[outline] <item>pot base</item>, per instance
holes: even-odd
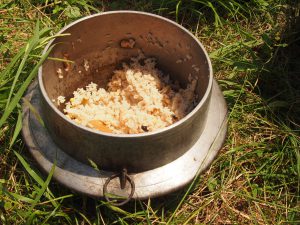
[[[135,184],[135,191],[133,195],[133,199],[143,199],[151,197],[157,197],[177,190],[183,187],[193,180],[194,177],[205,170],[211,163],[217,154],[225,139],[227,128],[227,108],[226,103],[216,81],[214,81],[213,85],[210,105],[208,110],[207,121],[203,132],[193,147],[180,157],[170,163],[155,169],[139,173],[129,175]],[[35,108],[36,112],[31,111],[28,105],[24,103],[22,107],[23,111],[23,124],[22,131],[24,139],[29,150],[32,155],[45,172],[48,174],[55,163],[55,168],[53,178],[67,187],[76,191],[92,197],[103,197],[103,187],[105,183],[114,173],[95,168],[92,166],[87,165],[76,160],[57,147],[51,138],[47,131],[38,118],[38,114],[41,113],[40,94],[37,81],[34,81],[30,86],[25,97],[31,104]],[[124,189],[120,189],[120,183],[118,179],[112,179],[109,183],[108,192],[117,195],[127,196],[131,191],[131,187],[130,182],[127,182]]]

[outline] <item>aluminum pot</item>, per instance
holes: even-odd
[[[212,67],[207,53],[202,45],[188,30],[166,18],[148,13],[132,11],[113,11],[90,16],[80,19],[64,28],[58,33],[66,35],[55,38],[46,48],[45,52],[50,46],[54,45],[49,57],[39,70],[38,79],[41,94],[42,116],[46,127],[52,139],[61,149],[72,157],[86,164],[90,164],[90,159],[102,169],[110,171],[119,171],[125,168],[131,173],[146,171],[160,167],[173,161],[181,156],[191,148],[201,135],[205,126],[212,88]],[[156,131],[139,134],[115,134],[102,132],[79,125],[66,117],[62,111],[52,100],[60,96],[71,97],[73,91],[80,87],[84,87],[92,81],[103,87],[111,76],[113,72],[120,63],[138,55],[141,50],[148,57],[156,57],[158,64],[158,68],[170,76],[172,80],[178,80],[183,87],[187,86],[189,74],[198,78],[196,90],[198,104],[186,117],[168,127]],[[122,46],[122,41],[134,41],[134,46],[127,47]],[[75,63],[67,63],[52,59],[54,58],[62,58],[70,60]],[[58,76],[59,70],[63,72]]]

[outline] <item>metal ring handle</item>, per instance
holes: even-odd
[[[106,201],[111,204],[115,206],[121,206],[129,202],[132,198],[134,194],[135,190],[135,185],[134,181],[125,173],[125,174],[120,173],[122,174],[115,174],[111,176],[106,180],[104,185],[103,188],[103,195]],[[131,186],[131,192],[128,197],[124,201],[120,202],[114,202],[110,199],[108,198],[106,194],[108,193],[107,191],[107,187],[110,181],[115,178],[121,176],[125,176],[126,180],[128,180]]]

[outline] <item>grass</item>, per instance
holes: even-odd
[[[38,0],[32,1],[21,0],[0,2],[0,160],[0,224],[300,224],[300,140],[299,136],[300,112],[300,38],[299,2],[286,0],[212,1],[157,0],[147,1],[90,1],[86,0],[44,1]],[[54,168],[49,175],[41,174],[36,163],[28,153],[19,134],[21,127],[21,109],[19,101],[27,86],[36,74],[36,70],[45,58],[40,56],[44,46],[55,34],[63,26],[85,15],[99,11],[116,9],[133,9],[153,12],[170,18],[185,26],[204,44],[212,60],[215,76],[221,86],[229,108],[229,123],[227,139],[218,156],[206,172],[197,177],[193,184],[182,190],[157,199],[132,202],[121,208],[109,205],[103,201],[88,198],[63,187],[51,179]]]

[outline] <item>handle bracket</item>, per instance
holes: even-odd
[[[135,184],[134,182],[127,173],[127,169],[125,167],[120,173],[114,174],[108,178],[107,179],[104,184],[103,189],[103,195],[106,201],[111,204],[115,206],[121,206],[129,202],[132,198],[134,194],[135,190]],[[110,198],[107,190],[108,186],[108,185],[112,179],[119,177],[120,179],[120,188],[123,189],[125,188],[127,180],[129,182],[131,187],[131,191],[129,195],[125,200],[121,201],[117,200],[117,197],[116,199]]]

